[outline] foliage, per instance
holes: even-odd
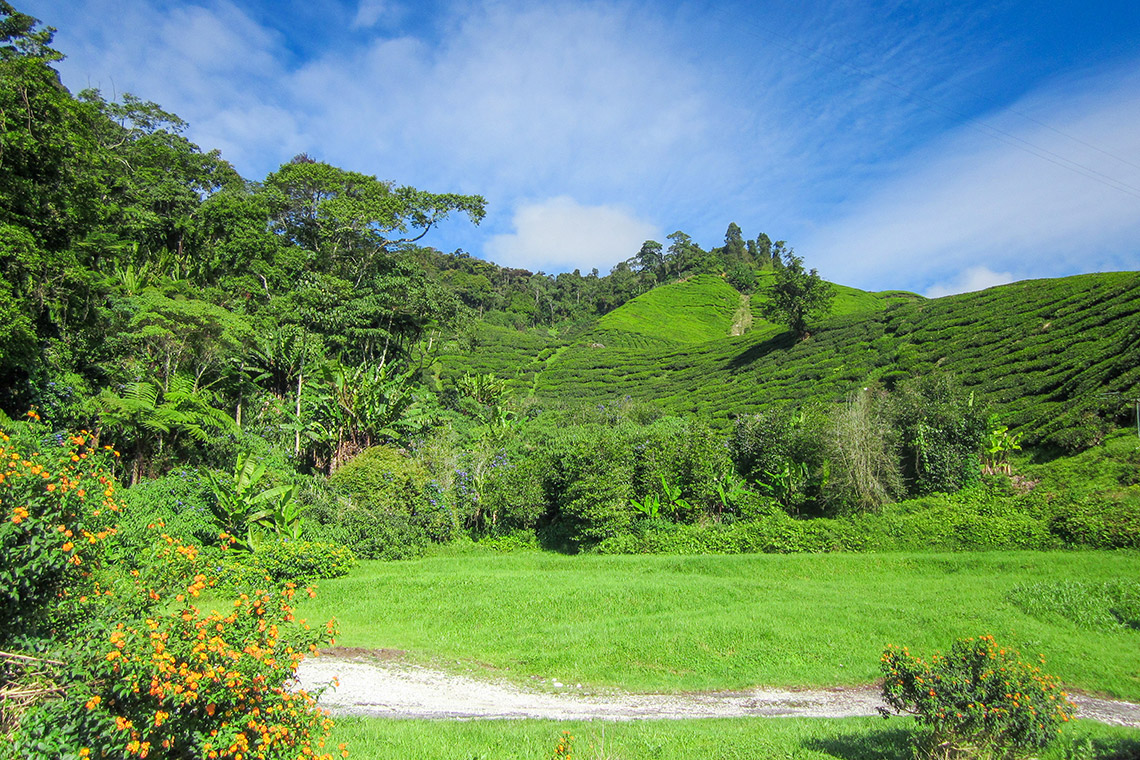
[[[1060,725],[1071,720],[1075,707],[1054,677],[1043,673],[1039,665],[1022,661],[1018,652],[999,647],[991,635],[958,640],[945,655],[933,654],[928,661],[910,654],[906,648],[889,647],[882,656],[883,698],[895,711],[911,713],[928,732],[917,745],[922,756],[944,760],[963,758],[1024,758],[1047,746],[1060,731]]]
[[[829,467],[827,480],[823,483],[821,497],[831,512],[866,512],[875,511],[898,498],[903,492],[902,474],[897,450],[896,431],[890,423],[887,410],[888,395],[877,389],[865,388],[854,393],[847,404],[833,413],[826,433],[825,454]]]
[[[767,292],[767,301],[764,307],[764,316],[771,321],[786,324],[800,340],[809,335],[808,320],[825,316],[829,310],[835,295],[833,288],[819,276],[815,269],[805,272],[801,258],[788,251],[781,265],[775,269],[775,280]]]
[[[892,418],[901,439],[903,470],[912,493],[922,494],[938,491],[955,491],[977,480],[980,474],[980,460],[987,431],[987,417],[973,394],[966,394],[952,377],[938,372],[906,381],[899,385],[893,398]]]
[[[984,468],[987,473],[1003,472],[1007,475],[1013,474],[1009,460],[1009,456],[1012,452],[1021,450],[1020,443],[1024,433],[1010,433],[1008,426],[998,425],[991,419],[991,428],[987,434],[984,444]]]
[[[228,612],[202,612],[191,606],[136,622],[115,624],[109,632],[71,653],[84,659],[67,667],[57,677],[63,685],[63,697],[46,702],[24,717],[12,749],[18,755],[88,756],[230,758],[249,756],[292,759],[307,748],[321,748],[332,723],[315,707],[315,696],[289,688],[296,666],[308,649],[331,639],[332,628],[313,630],[293,623],[290,589],[278,596],[263,592],[252,596],[242,595]],[[188,588],[193,594],[203,585],[200,579]]]
[[[287,540],[261,547],[253,559],[266,573],[278,587],[288,583],[301,584],[320,579],[340,577],[348,573],[356,564],[356,558],[351,549],[334,543]]]
[[[207,545],[217,542],[218,530],[210,506],[215,498],[208,481],[198,470],[177,468],[158,478],[143,480],[123,492],[123,499],[129,508],[121,513],[119,539],[128,545],[141,548],[150,538],[146,525],[160,522],[164,524],[164,530],[184,543]]]
[[[32,422],[3,437],[5,469],[0,486],[0,510],[6,516],[0,532],[6,557],[13,559],[0,601],[5,619],[0,645],[38,667],[10,674],[28,700],[21,712],[10,713],[7,699],[3,703],[4,731],[11,733],[4,751],[14,757],[163,756],[214,758],[259,753],[266,757],[292,758],[322,746],[330,724],[316,708],[313,696],[289,688],[297,662],[306,650],[331,638],[333,624],[315,631],[293,617],[290,586],[277,595],[261,591],[237,599],[230,611],[202,613],[189,602],[209,584],[198,548],[163,534],[141,549],[118,544],[116,481],[105,467],[115,452],[97,446],[86,431],[70,436],[48,434],[32,412]]]
[[[8,649],[29,637],[61,635],[82,623],[87,596],[101,593],[93,571],[105,556],[107,541],[117,532],[116,519],[121,506],[116,496],[117,485],[109,470],[109,449],[100,448],[86,430],[72,436],[49,435],[33,411],[28,424],[11,429],[11,436],[0,430],[0,553],[5,559],[0,572],[0,648]]]
[[[421,554],[430,542],[447,540],[453,537],[457,518],[427,471],[418,461],[390,447],[378,446],[366,450],[333,473],[328,480],[332,491],[342,497],[323,506],[314,516],[323,526],[316,532],[320,537],[349,547],[361,558],[401,559]]]
[[[239,454],[231,479],[223,479],[209,471],[202,471],[216,499],[210,506],[216,525],[225,536],[232,537],[237,548],[246,551],[254,551],[257,547],[255,527],[270,529],[279,537],[297,539],[300,534],[301,513],[293,503],[296,486],[281,485],[262,490],[257,489],[266,472],[266,465],[245,454]]]

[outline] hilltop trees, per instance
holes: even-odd
[[[821,278],[816,269],[804,271],[802,258],[788,251],[782,260],[774,258],[773,262],[780,261],[783,265],[775,267],[775,282],[767,292],[768,300],[764,307],[764,318],[789,326],[800,340],[809,337],[808,320],[815,317],[821,317],[829,311],[834,295],[834,288]]]

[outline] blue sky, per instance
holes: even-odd
[[[683,230],[707,248],[721,243],[728,223],[785,240],[827,279],[866,289],[908,289],[934,296],[1027,278],[1140,268],[1140,2],[1103,0],[685,3],[647,2],[477,2],[166,0],[24,0],[17,7],[58,28],[56,46],[69,56],[59,66],[66,85],[151,99],[188,120],[191,140],[220,151],[246,178],[259,179],[298,153],[430,191],[480,193],[489,201],[485,223],[448,222],[423,242],[547,273],[596,267],[602,272],[635,253],[643,240]]]

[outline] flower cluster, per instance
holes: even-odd
[[[571,760],[572,756],[572,744],[574,738],[569,730],[564,730],[560,736],[554,752],[552,756],[552,760]]]
[[[28,424],[13,435],[0,431],[0,551],[8,568],[0,592],[0,618],[5,621],[0,643],[72,625],[83,615],[82,607],[97,597],[111,592],[99,587],[92,571],[105,553],[107,539],[117,534],[116,517],[121,508],[107,460],[117,454],[110,446],[100,447],[86,430],[68,437],[48,435],[33,411]]]
[[[100,447],[86,431],[67,437],[47,433],[33,415],[30,422],[0,436],[0,550],[6,561],[0,572],[0,649],[27,652],[16,656],[37,664],[36,700],[19,713],[0,716],[12,756],[239,759],[333,758],[324,747],[331,724],[312,695],[291,688],[296,667],[305,653],[333,639],[334,624],[314,628],[293,616],[291,585],[277,592],[258,591],[240,596],[226,612],[201,611],[190,602],[212,584],[196,546],[183,544],[156,525],[149,550],[126,549],[117,543],[116,481],[107,466],[116,454],[110,447]]]
[[[315,628],[294,619],[291,602],[295,589],[288,587],[278,595],[267,592],[240,595],[229,612],[202,612],[192,605],[166,615],[147,618],[142,625],[118,624],[111,632],[93,679],[69,700],[82,702],[88,714],[87,749],[110,756],[145,757],[185,756],[207,758],[333,758],[323,748],[332,723],[316,705],[315,695],[289,688],[292,677],[305,653],[332,639],[333,624]],[[204,576],[198,575],[181,596],[193,596],[205,586]]]
[[[1043,656],[1035,664],[1022,661],[1018,652],[1000,647],[991,635],[958,640],[946,654],[935,654],[927,660],[913,655],[905,648],[890,647],[882,654],[881,667],[884,676],[883,697],[895,711],[911,713],[926,730],[919,749],[930,756],[1015,758],[1026,756],[1046,746],[1061,731],[1060,726],[1071,719],[1075,708],[1055,677],[1042,672]]]

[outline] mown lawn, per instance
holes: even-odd
[[[352,757],[378,760],[545,760],[552,757],[563,730],[572,733],[573,759],[586,760],[756,760],[771,758],[804,760],[913,760],[909,742],[911,721],[903,718],[809,719],[716,719],[673,721],[642,721],[623,723],[530,721],[408,721],[354,718],[340,718],[332,735],[333,744],[346,743]],[[1140,730],[1111,727],[1079,720],[1041,756],[1041,760],[1070,760],[1076,756],[1088,760],[1123,760],[1140,756]],[[1090,754],[1079,754],[1088,743]]]
[[[301,605],[300,614],[312,620],[339,619],[341,645],[406,650],[411,658],[522,681],[532,675],[638,691],[735,690],[755,686],[819,686],[866,683],[878,678],[878,659],[886,644],[908,645],[915,653],[947,648],[955,638],[989,633],[1029,656],[1045,654],[1047,665],[1069,687],[1140,701],[1140,630],[1084,628],[1057,615],[1032,617],[1010,602],[1009,593],[1020,585],[1083,582],[1134,581],[1140,577],[1140,555],[1130,552],[1006,552],[941,554],[759,555],[703,557],[635,556],[572,556],[533,552],[502,555],[437,556],[397,563],[365,562],[348,577],[322,582],[317,598]]]

